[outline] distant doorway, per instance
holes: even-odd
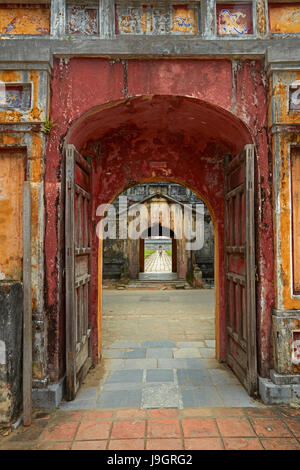
[[[144,272],[149,273],[172,273],[172,240],[167,238],[161,237],[146,239],[144,245],[144,253],[145,267]]]
[[[144,234],[144,236],[140,238],[139,247],[140,270],[139,277],[140,280],[177,280],[177,242],[174,236],[174,232],[169,229],[170,235],[168,236],[164,235],[164,228],[159,225],[159,235],[152,236],[151,227],[150,227],[147,234]]]

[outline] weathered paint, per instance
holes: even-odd
[[[33,71],[0,71],[0,87],[2,82],[8,85],[13,84],[27,84],[25,85],[31,84],[31,106],[22,108],[4,109],[0,107],[0,123],[33,122],[40,122],[45,120],[47,115],[47,106],[45,106],[45,100],[40,98],[41,92],[40,88],[44,83],[44,76],[45,72]]]
[[[116,33],[123,34],[193,34],[197,34],[198,30],[198,10],[197,6],[181,5],[171,5],[167,4],[157,6],[152,4],[148,5],[133,6],[116,5]]]
[[[270,89],[269,124],[274,130],[273,143],[274,187],[274,194],[275,246],[275,255],[276,308],[281,309],[300,309],[300,297],[293,295],[293,285],[292,244],[292,228],[291,171],[290,165],[291,145],[300,145],[300,137],[296,128],[292,126],[300,123],[300,114],[295,110],[289,110],[289,99],[290,87],[300,79],[300,72],[284,72],[274,72],[270,78]],[[279,125],[284,126],[281,131],[275,127]]]
[[[23,246],[22,242],[23,238],[22,221],[23,207],[22,209],[23,195],[23,185],[25,173],[25,157],[24,152],[17,149],[12,150],[0,150],[0,166],[1,170],[0,183],[0,280],[14,281],[22,280],[22,252]]]
[[[262,37],[266,34],[267,30],[266,11],[266,0],[256,0],[256,29],[257,35],[261,36]]]
[[[72,5],[67,5],[67,15],[66,30],[67,34],[73,34],[96,35],[99,33],[99,24],[98,11],[97,7],[78,6]]]
[[[32,5],[28,6],[16,5],[0,5],[0,35],[46,35],[50,33],[50,10],[44,5]]]
[[[218,4],[216,8],[217,18],[217,35],[242,35],[253,34],[252,3],[248,4]]]
[[[272,33],[300,33],[300,8],[299,4],[295,3],[288,4],[280,3],[269,3],[269,31]]]
[[[44,314],[44,255],[43,251],[44,231],[44,186],[43,182],[44,166],[45,135],[41,130],[41,124],[46,119],[48,112],[48,72],[44,70],[32,70],[26,65],[22,70],[0,70],[0,80],[9,86],[14,83],[26,87],[30,85],[30,108],[23,107],[8,109],[0,109],[0,152],[23,151],[24,164],[21,176],[31,182],[32,228],[32,292],[34,345],[33,350],[33,378],[35,384],[37,380],[42,382],[46,380],[46,346],[45,342],[46,322]],[[5,222],[4,232],[10,234],[8,217]],[[23,201],[21,197],[19,214],[21,218]],[[2,162],[0,160],[0,173],[3,174],[4,170]],[[13,188],[14,193],[17,194],[16,187],[22,189],[22,184]],[[14,226],[15,231],[19,219],[15,219]],[[21,252],[20,269],[22,271],[22,254]],[[17,167],[13,176],[17,177]],[[1,259],[8,259],[3,257],[1,252]],[[23,238],[19,237],[19,243]],[[17,228],[20,236],[21,231]]]
[[[51,119],[57,123],[51,134],[47,151],[45,179],[47,222],[45,237],[45,253],[47,276],[47,310],[55,321],[51,326],[51,350],[48,355],[52,378],[58,378],[58,371],[63,360],[63,330],[58,328],[63,324],[61,282],[63,238],[60,234],[61,228],[63,194],[60,189],[62,173],[62,161],[57,149],[61,148],[68,130],[68,142],[75,144],[78,150],[93,157],[93,174],[94,210],[100,202],[109,202],[125,188],[139,181],[167,180],[178,182],[192,189],[209,207],[215,223],[217,239],[217,277],[220,287],[217,293],[217,305],[220,309],[220,358],[225,355],[224,327],[224,300],[223,209],[223,156],[226,152],[238,153],[244,144],[254,140],[257,147],[257,179],[259,186],[256,204],[258,280],[257,313],[258,318],[260,370],[261,375],[267,374],[270,364],[270,342],[271,308],[273,304],[272,223],[271,196],[267,147],[265,78],[260,61],[201,60],[117,61],[85,59],[56,60],[52,84]],[[96,287],[93,291],[93,324],[96,325],[99,312],[97,284],[98,265],[97,261],[98,241],[94,239],[93,278]],[[94,358],[98,353],[97,332],[95,327],[93,340]],[[153,167],[150,162],[162,162]],[[97,222],[94,217],[93,228]]]
[[[300,295],[300,263],[297,261],[300,260],[300,146],[297,148],[292,148],[290,152],[291,183],[291,205],[292,245],[292,253],[293,275],[293,293],[299,295]]]

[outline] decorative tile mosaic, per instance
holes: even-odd
[[[74,5],[69,5],[67,8],[67,19],[66,30],[67,34],[97,35],[99,31],[98,9],[95,7],[90,7]]]
[[[31,105],[31,84],[26,84],[22,85],[16,84],[17,85],[2,83],[0,81],[0,108],[9,109],[30,109]]]
[[[173,34],[195,35],[198,31],[198,10],[197,6],[183,5],[170,5],[166,4],[165,6],[146,5],[132,6],[116,5],[116,34],[143,34],[150,35]]]
[[[269,31],[272,33],[300,33],[300,4],[277,4],[269,3]]]
[[[217,22],[217,35],[229,35],[242,36],[254,33],[253,32],[252,9],[252,4],[220,4],[216,6]]]
[[[300,82],[297,83],[292,85],[291,85],[289,89],[289,110],[296,111],[300,111]]]

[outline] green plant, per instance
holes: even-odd
[[[56,126],[56,123],[47,118],[42,125],[42,131],[49,134],[53,128],[54,127]]]

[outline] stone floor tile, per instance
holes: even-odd
[[[146,358],[146,349],[144,348],[138,348],[123,353],[125,354],[123,355],[124,359],[142,359]]]
[[[177,348],[194,348],[205,347],[205,345],[204,341],[188,341],[184,342],[180,341],[181,342],[177,342]]]
[[[218,437],[219,435],[216,425],[215,420],[211,418],[183,418],[182,421],[182,426],[185,439],[186,438],[211,437]]]
[[[150,359],[124,359],[124,369],[152,369],[157,368],[157,359],[151,358],[153,359],[148,358]]]
[[[171,348],[148,348],[147,351],[147,358],[154,358],[158,359],[163,358],[171,358],[173,357],[173,353]]]
[[[276,418],[271,418],[265,417],[267,418],[251,418],[251,421],[256,433],[260,437],[293,437],[287,427],[283,424],[281,420]]]
[[[112,423],[112,421],[85,421],[81,422],[79,428],[75,437],[75,440],[83,441],[84,440],[102,440],[108,438]]]
[[[216,419],[219,430],[222,436],[227,437],[256,437],[253,429],[250,423],[247,418],[243,417],[226,417],[224,418],[218,418]]]
[[[185,444],[185,449],[188,450],[223,450],[223,447],[221,439],[212,437],[213,438],[208,438],[202,437],[204,438],[187,438],[184,440]]]
[[[131,382],[137,383],[142,382],[143,376],[143,370],[141,369],[132,369],[130,370],[117,370],[112,372],[110,376],[106,379],[106,383],[121,383],[119,382],[133,383]]]
[[[163,341],[146,341],[142,342],[142,347],[147,348],[174,348],[176,347],[176,343],[172,341],[168,341],[167,340]]]
[[[240,387],[240,383],[234,374],[230,370],[210,369],[209,370],[209,374],[214,385],[239,385]]]
[[[178,439],[172,438],[174,439],[148,439],[146,442],[146,450],[183,450],[183,444],[181,440],[182,439]]]
[[[263,446],[265,450],[300,450],[300,443],[294,438],[279,437],[277,438],[262,438],[261,441]]]
[[[226,450],[263,450],[263,447],[258,438],[223,438],[224,445]]]
[[[204,387],[190,389],[181,387],[180,389],[183,403],[183,407],[191,408],[196,407],[211,407],[224,406],[224,402],[221,399],[217,393],[216,388],[208,386],[202,386]]]
[[[111,450],[144,450],[144,440],[142,439],[114,439],[116,440],[110,440],[108,449]]]
[[[155,369],[148,369],[146,372],[146,382],[174,382],[174,374],[173,370]]]
[[[111,439],[119,439],[144,438],[145,434],[145,430],[146,422],[145,420],[140,420],[134,419],[132,420],[123,420],[115,422],[113,424],[111,435]]]
[[[212,359],[216,357],[216,353],[215,348],[199,348],[200,352],[202,358],[212,358]]]
[[[95,387],[89,387],[91,388],[81,389],[80,389],[76,397],[76,400],[81,400],[92,399],[96,400],[98,391],[99,390]]]
[[[165,419],[153,419],[148,421],[147,430],[147,438],[181,438],[179,421],[177,419],[167,418]]]
[[[170,383],[169,384],[159,383],[159,384],[147,385],[143,388],[142,397],[141,408],[145,409],[150,408],[181,408],[182,404],[181,397],[178,386]]]
[[[138,348],[140,347],[140,343],[135,341],[115,341],[109,345],[109,348],[125,349],[130,348]]]
[[[229,407],[231,406],[235,407],[239,406],[244,407],[244,406],[249,407],[254,406],[252,407],[257,407],[257,402],[250,397],[248,395],[246,391],[242,385],[230,385],[220,384],[215,386],[225,405]]]
[[[126,382],[120,382],[118,383],[105,383],[102,385],[100,385],[101,393],[104,391],[124,391],[125,394],[127,390],[142,390],[142,389],[144,385],[142,382],[138,383],[134,382],[130,383]]]
[[[72,450],[105,450],[107,445],[107,440],[91,440],[89,441],[74,441],[72,445]]]
[[[135,408],[139,408],[141,404],[142,394],[141,390],[120,390],[116,391],[102,391],[96,405],[97,408],[128,408],[132,407]]]
[[[177,358],[179,359],[158,359],[158,368],[161,369],[171,369],[184,368],[188,368],[187,359],[181,358]]]
[[[212,386],[213,384],[208,373],[205,369],[201,370],[193,369],[177,369],[177,376],[178,384],[184,386],[194,385],[195,386]]]
[[[121,359],[124,357],[124,353],[128,350],[126,349],[113,348],[109,349],[103,349],[102,354],[102,358],[107,359],[111,358],[111,359],[115,358],[116,359]]]
[[[201,358],[200,350],[196,348],[179,348],[181,349],[174,350],[173,353],[174,358]]]
[[[109,359],[104,358],[102,361],[102,363],[104,370],[119,370],[124,369],[124,359]]]
[[[198,370],[207,368],[209,363],[207,362],[210,359],[188,358],[186,360],[187,364],[187,368],[192,369],[198,369]]]
[[[216,346],[216,342],[215,340],[205,339],[205,342],[208,348],[215,348]]]

